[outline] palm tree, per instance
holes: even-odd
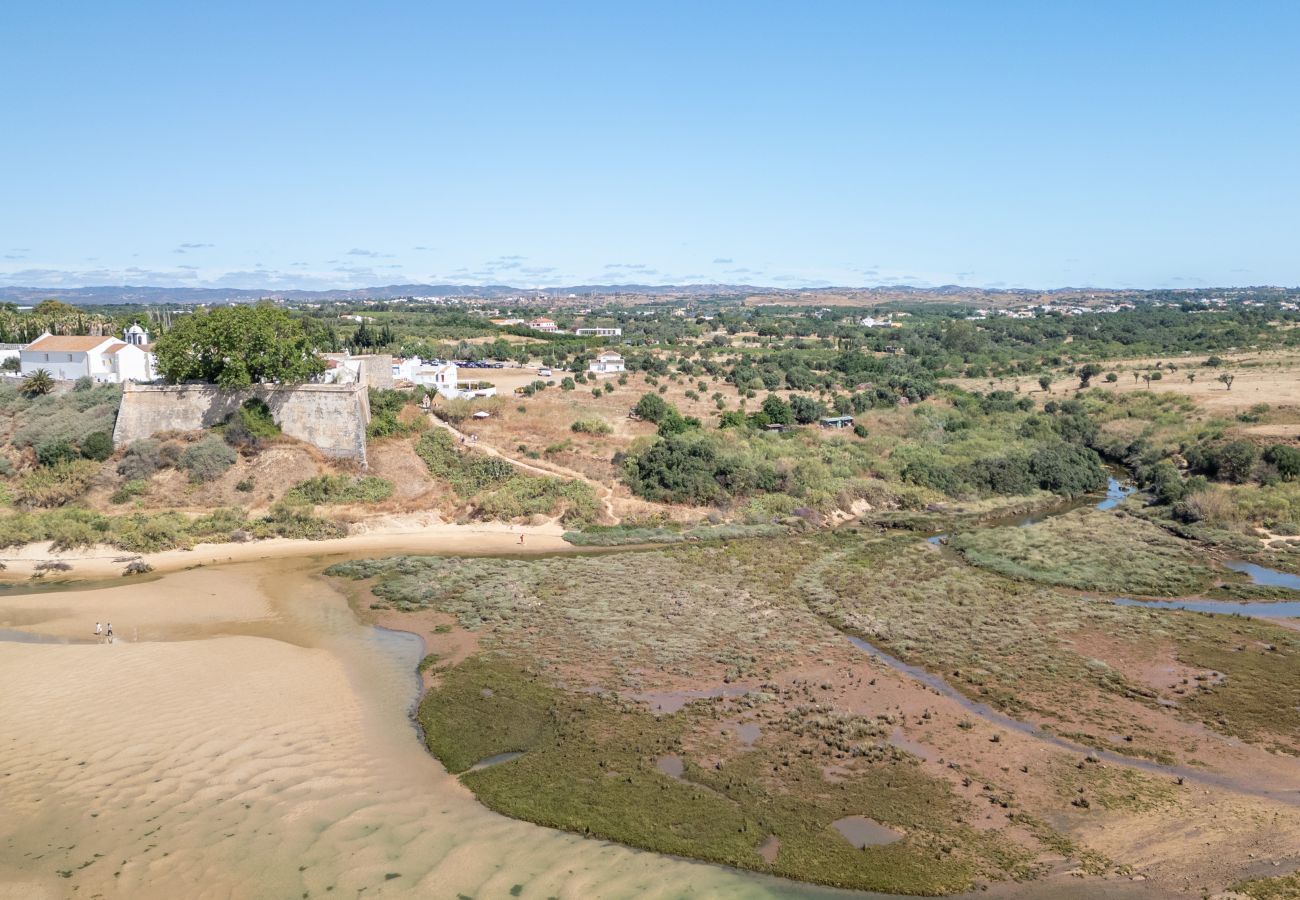
[[[22,392],[28,396],[33,397],[48,394],[53,390],[55,383],[50,373],[44,369],[37,369],[24,378],[22,384]]]

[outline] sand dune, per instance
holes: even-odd
[[[258,898],[392,896],[496,898],[510,896],[516,884],[522,897],[756,897],[818,894],[817,890],[635,851],[534,827],[491,814],[424,752],[405,714],[414,697],[418,639],[362,627],[313,562],[298,560],[182,572],[146,583],[0,598],[0,620],[37,632],[82,640],[98,617],[112,618],[121,640],[114,644],[0,644],[0,867],[0,897]]]

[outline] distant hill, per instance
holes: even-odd
[[[500,285],[475,286],[448,284],[399,284],[347,290],[275,290],[132,286],[102,286],[75,288],[0,287],[0,302],[30,304],[53,298],[67,303],[80,305],[177,303],[184,304],[216,304],[266,299],[306,302],[338,300],[378,300],[417,296],[457,297],[491,299],[511,297],[564,297],[570,294],[582,295],[693,296],[781,293],[773,289],[744,285],[694,285],[672,286],[626,284],[622,285],[580,285],[537,289]]]
[[[102,286],[74,288],[0,287],[0,301],[29,305],[51,298],[78,305],[135,304],[218,304],[266,299],[301,302],[384,300],[407,297],[453,297],[489,300],[554,301],[560,306],[568,298],[650,303],[697,298],[738,298],[750,305],[831,306],[866,306],[895,302],[967,303],[982,306],[1031,303],[1035,297],[1047,300],[1126,298],[1168,299],[1179,296],[1218,294],[1225,296],[1293,295],[1296,289],[1256,287],[1145,290],[1065,287],[1046,289],[1003,288],[999,289],[946,285],[935,287],[908,286],[775,288],[721,283],[682,285],[592,284],[542,288],[522,288],[508,285],[398,284],[357,289],[313,290],[275,290],[134,286]]]

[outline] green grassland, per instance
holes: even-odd
[[[1081,509],[1028,526],[977,529],[954,535],[949,544],[974,565],[1014,578],[1092,591],[1159,596],[1185,596],[1208,588],[1217,577],[1231,577],[1226,571],[1218,571],[1203,563],[1192,545],[1173,536],[1157,526],[1122,512]]]

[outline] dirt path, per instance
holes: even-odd
[[[597,493],[609,524],[617,524],[620,520],[614,510],[612,502],[613,489],[577,471],[549,462],[541,464],[520,459],[505,452],[499,448],[476,439],[430,412],[429,417],[434,424],[448,431],[460,439],[467,446],[491,456],[497,457],[524,471],[545,477],[561,477],[581,481],[591,486]]]

